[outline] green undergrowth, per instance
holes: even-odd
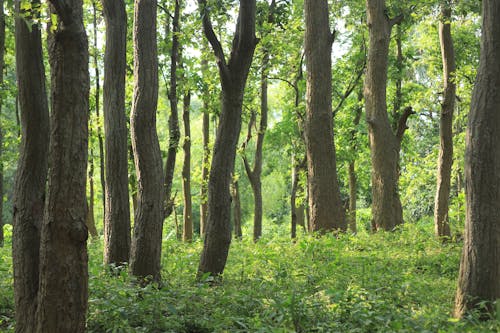
[[[102,266],[102,241],[94,241],[90,243],[88,332],[359,332],[496,332],[500,330],[499,321],[479,322],[473,315],[462,321],[451,319],[461,243],[453,243],[442,245],[435,241],[431,224],[408,224],[402,230],[392,233],[345,235],[339,237],[327,236],[319,238],[303,235],[293,244],[283,228],[270,230],[256,245],[249,239],[233,242],[222,283],[198,283],[194,279],[202,243],[183,244],[171,237],[163,242],[163,284],[160,289],[153,285],[142,288],[132,282],[126,271],[115,268],[112,274]],[[1,250],[0,275],[0,330],[8,331],[12,325],[12,270],[8,247]]]

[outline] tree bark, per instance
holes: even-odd
[[[13,204],[13,261],[16,329],[16,333],[30,333],[35,332],[35,316],[37,304],[37,295],[39,284],[40,231],[43,219],[48,163],[49,139],[49,114],[45,82],[46,82],[42,51],[41,28],[37,25],[28,26],[20,15],[29,14],[20,12],[20,1],[15,1],[16,11],[15,20],[16,60],[17,78],[21,128],[22,132],[18,164],[15,182]],[[34,0],[33,4],[39,4]]]
[[[182,172],[182,177],[184,200],[184,208],[183,215],[184,219],[183,236],[183,241],[188,242],[192,241],[193,235],[192,203],[191,190],[191,141],[190,118],[190,107],[191,95],[190,91],[186,91],[183,100],[183,114],[184,132],[185,134],[183,146],[184,154],[184,160]]]
[[[95,196],[94,191],[94,181],[93,177],[94,173],[93,151],[94,150],[90,149],[89,163],[88,169],[89,168],[88,174],[89,182],[89,199],[87,205],[86,204],[87,210],[86,225],[89,232],[92,237],[95,238],[99,235],[98,234],[95,223],[94,214],[94,200]]]
[[[300,189],[302,191],[300,183],[300,177],[301,171],[305,169],[306,158],[301,162],[296,160],[295,154],[292,158],[292,185],[290,203],[291,201],[291,238],[294,239],[296,238],[297,226],[302,226],[307,231],[305,223],[304,209],[305,209],[303,202],[297,205],[297,192],[298,194]]]
[[[231,192],[232,206],[233,215],[232,213],[233,220],[234,234],[234,238],[241,240],[242,238],[242,224],[241,203],[240,199],[238,179],[233,177],[230,187]]]
[[[101,0],[106,24],[106,46],[104,58],[105,73],[103,90],[105,143],[106,153],[105,158],[106,184],[104,230],[104,263],[108,265],[129,262],[131,237],[130,204],[129,200],[128,177],[127,124],[125,108],[126,45],[127,41],[127,18],[124,0]]]
[[[134,222],[134,235],[132,242],[130,269],[133,275],[143,279],[149,276],[156,281],[161,281],[160,270],[163,210],[162,192],[163,187],[161,154],[156,129],[156,114],[158,94],[158,65],[156,35],[157,0],[135,0],[134,23],[134,30],[133,35],[135,51],[134,62],[134,95],[131,116],[131,133],[136,172],[138,181],[138,199]]]
[[[165,199],[164,218],[167,218],[172,212],[173,205],[172,190],[176,159],[180,138],[180,133],[178,115],[177,73],[177,69],[180,57],[179,55],[180,51],[179,37],[180,31],[181,0],[175,0],[175,6],[172,27],[172,45],[170,59],[171,59],[170,70],[170,85],[168,98],[170,102],[169,131],[169,140],[167,158],[165,166],[165,174],[164,179],[165,185]]]
[[[331,54],[333,39],[333,35],[330,30],[328,12],[328,2],[324,0],[318,1],[307,0],[304,2],[306,27],[305,36],[305,52],[307,72],[306,110],[305,133],[308,170],[309,192],[309,202],[311,222],[313,231],[325,232],[338,230],[345,231],[346,227],[345,213],[341,203],[339,187],[336,170],[336,157],[334,143],[333,126],[331,72]]]
[[[225,266],[231,241],[230,218],[230,198],[229,187],[234,166],[237,142],[240,135],[242,106],[245,87],[257,40],[255,35],[256,0],[241,1],[239,7],[239,13],[229,61],[227,63],[222,47],[212,27],[206,1],[198,0],[203,14],[203,24],[205,35],[213,48],[217,61],[222,89],[222,109],[220,115],[220,120],[215,142],[214,151],[210,172],[208,189],[209,207],[206,235],[198,272],[199,277],[206,273],[216,276],[222,274]]]
[[[498,311],[498,303],[495,307],[494,301],[498,302],[500,298],[500,218],[498,212],[500,208],[500,68],[500,2],[492,0],[482,0],[483,14],[480,63],[471,103],[466,141],[465,177],[467,206],[463,252],[461,259],[457,293],[455,303],[455,316],[462,317],[469,311],[474,309],[479,311],[484,319],[494,318]]]
[[[453,132],[452,128],[456,94],[455,71],[456,70],[454,49],[451,31],[451,5],[448,0],[443,0],[441,7],[441,21],[439,25],[439,32],[441,47],[441,51],[443,66],[443,84],[444,88],[443,101],[441,105],[440,132],[440,149],[438,161],[437,187],[435,200],[434,215],[435,230],[436,236],[443,239],[450,238],[451,234],[448,214],[449,208],[449,200],[451,185],[451,173],[453,161]]]
[[[386,91],[387,83],[388,57],[390,38],[392,27],[402,20],[402,15],[392,19],[387,18],[385,0],[367,0],[368,25],[370,37],[368,59],[364,91],[372,164],[372,206],[373,224],[376,230],[392,230],[398,225],[403,224],[403,218],[398,186],[398,165],[400,145],[400,141],[406,128],[406,122],[399,128],[397,134],[393,133],[387,111]]]
[[[40,261],[40,276],[36,332],[85,332],[88,290],[88,261],[86,244],[88,233],[86,225],[86,170],[87,166],[89,98],[88,43],[83,21],[82,0],[61,1],[51,0],[51,13],[57,15],[58,19],[57,29],[49,37],[49,60],[51,67],[51,130],[49,158],[48,189],[46,208],[41,234]]]

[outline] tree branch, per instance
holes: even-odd
[[[407,106],[404,110],[399,120],[398,125],[396,136],[400,143],[406,130],[407,128],[408,130],[407,121],[410,116],[410,115],[415,114],[411,106]]]
[[[399,14],[399,15],[391,19],[389,19],[389,24],[392,28],[395,25],[399,24],[403,21],[404,17],[404,14]]]
[[[344,103],[346,99],[350,96],[358,84],[364,72],[366,65],[366,57],[361,68],[359,69],[355,79],[350,82],[345,92],[342,96],[336,108],[334,109],[333,114],[334,118]]]
[[[229,69],[228,71],[226,60],[222,46],[215,33],[213,27],[209,14],[209,11],[206,0],[198,0],[199,5],[201,14],[202,22],[204,33],[207,39],[211,45],[219,67],[219,70],[223,79],[225,80],[229,78]]]

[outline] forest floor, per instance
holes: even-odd
[[[172,233],[165,236],[163,250],[163,285],[160,289],[152,285],[142,288],[133,283],[125,270],[116,269],[114,277],[102,264],[102,239],[90,241],[88,332],[317,332],[500,332],[500,321],[479,322],[474,314],[459,322],[451,317],[456,285],[461,244],[454,242],[443,245],[434,240],[432,224],[428,223],[406,224],[400,231],[391,233],[344,235],[339,238],[327,236],[318,239],[302,234],[294,244],[289,240],[286,225],[273,228],[256,245],[249,239],[233,242],[222,283],[214,286],[209,283],[198,283],[194,279],[202,244],[200,240],[187,245],[177,241]],[[8,244],[0,250],[0,332],[13,332],[13,302],[10,227],[6,227]]]

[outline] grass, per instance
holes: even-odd
[[[318,238],[302,234],[295,244],[290,241],[284,226],[270,228],[263,239],[256,244],[248,239],[233,242],[222,284],[212,287],[207,283],[197,283],[194,279],[202,244],[199,240],[191,244],[182,244],[168,235],[164,241],[163,252],[163,286],[160,290],[152,286],[141,288],[133,283],[125,270],[116,270],[117,276],[113,277],[102,265],[102,241],[90,242],[88,332],[325,332],[500,332],[499,321],[479,322],[473,314],[461,322],[451,318],[461,244],[453,243],[442,245],[434,240],[432,224],[407,224],[402,230],[392,233],[344,235],[337,239],[331,236]],[[13,308],[12,271],[9,240],[6,247],[0,250],[0,331],[13,332]]]

